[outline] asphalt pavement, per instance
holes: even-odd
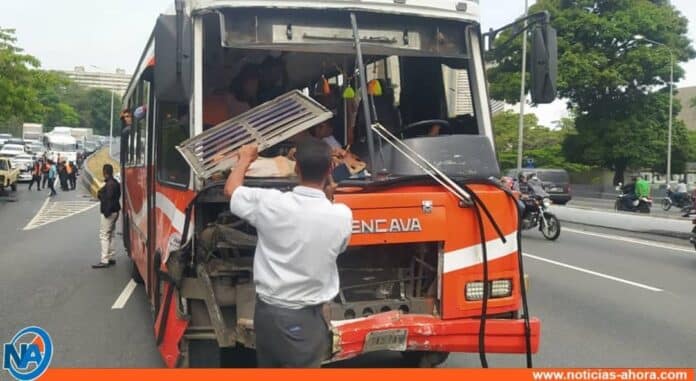
[[[525,267],[530,277],[530,312],[542,320],[541,348],[534,361],[537,367],[644,367],[659,366],[692,367],[696,362],[696,302],[692,292],[696,281],[696,251],[684,241],[676,239],[666,243],[638,237],[628,238],[621,231],[564,225],[565,229],[557,242],[546,242],[537,231],[524,232]],[[47,192],[28,191],[23,183],[15,196],[0,196],[0,342],[7,342],[20,329],[29,325],[40,325],[50,333],[56,346],[52,367],[163,367],[154,343],[151,312],[141,285],[128,297],[120,297],[129,284],[128,261],[120,248],[116,266],[105,270],[94,270],[89,267],[98,260],[98,207],[89,207],[90,197],[83,191],[64,192],[47,202]],[[338,366],[393,367],[402,365],[400,357],[392,353],[377,353],[344,363]],[[491,367],[524,367],[524,355],[489,355]],[[478,354],[455,354],[445,363],[444,367],[479,367]],[[45,218],[43,224],[36,224],[36,217],[42,211]]]

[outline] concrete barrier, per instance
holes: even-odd
[[[114,171],[116,173],[120,173],[120,169],[116,168],[117,164],[108,154],[108,147],[104,147],[88,157],[83,164],[82,177],[82,182],[95,199],[98,191],[104,184],[100,175],[93,173],[94,168],[100,168],[102,164],[100,163],[110,163],[115,166]],[[97,163],[93,163],[96,159]]]
[[[681,220],[677,219],[654,217],[648,215],[634,214],[606,211],[591,210],[559,206],[552,206],[551,211],[562,221],[577,224],[625,231],[637,233],[644,233],[682,239],[689,239],[693,226],[691,220],[685,218]]]

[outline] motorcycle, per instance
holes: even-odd
[[[644,213],[649,213],[653,204],[653,199],[650,197],[641,197],[637,199],[633,199],[634,195],[633,191],[627,191],[620,182],[616,189],[620,194],[616,197],[615,208],[616,211],[626,211]]]
[[[691,195],[687,195],[678,200],[675,200],[675,193],[671,189],[667,189],[667,196],[662,201],[662,207],[664,211],[669,211],[673,205],[674,206],[678,207],[682,212],[686,212],[692,208],[693,202]]]
[[[551,205],[551,199],[538,196],[530,196],[529,198],[523,201],[525,204],[525,213],[523,217],[521,226],[522,230],[529,230],[537,228],[547,240],[554,241],[559,238],[561,231],[561,224],[556,216],[548,210]]]

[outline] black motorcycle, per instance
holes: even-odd
[[[531,196],[523,201],[525,205],[525,212],[523,217],[521,226],[522,230],[529,230],[537,228],[547,240],[554,241],[559,238],[561,231],[561,226],[560,222],[556,216],[548,210],[551,205],[551,201],[549,198],[545,198],[538,196]]]
[[[628,186],[624,186],[620,183],[616,188],[619,193],[615,202],[615,211],[625,211],[645,213],[649,213],[653,204],[653,201],[651,197],[643,197],[635,199],[634,188]]]
[[[682,197],[677,198],[675,193],[671,189],[667,189],[667,196],[662,201],[662,207],[664,211],[669,211],[673,205],[674,206],[678,207],[682,212],[686,212],[692,208],[693,202],[692,197],[687,194]]]

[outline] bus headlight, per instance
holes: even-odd
[[[489,292],[490,298],[502,298],[512,296],[512,281],[509,279],[503,279],[501,280],[495,280],[489,283]],[[479,301],[483,299],[483,282],[479,281],[467,283],[465,292],[466,300],[469,301]]]

